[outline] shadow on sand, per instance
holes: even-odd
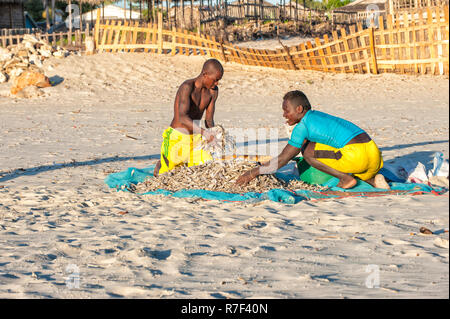
[[[110,162],[117,162],[133,160],[152,160],[160,158],[160,154],[151,154],[153,155],[137,156],[121,157],[117,156],[78,162],[79,161],[75,161],[68,163],[57,163],[50,165],[44,165],[30,168],[26,169],[22,168],[15,169],[9,172],[0,172],[0,182],[4,182],[21,176],[31,176],[46,172],[52,171],[60,169],[69,167],[73,167],[88,166],[97,165]]]

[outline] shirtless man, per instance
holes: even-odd
[[[186,163],[190,166],[200,165],[213,158],[210,153],[198,148],[202,142],[202,137],[209,143],[214,140],[214,136],[210,130],[214,125],[214,118],[215,105],[218,95],[218,88],[217,86],[223,75],[224,71],[220,62],[215,59],[209,59],[204,63],[201,73],[196,78],[187,80],[181,84],[177,92],[174,105],[174,116],[170,126],[163,132],[163,142],[161,148],[161,157],[156,166],[155,165],[154,176],[165,173],[179,165]],[[205,125],[206,129],[200,127],[194,122],[201,120],[206,110]]]

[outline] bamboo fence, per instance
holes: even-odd
[[[447,5],[442,8],[437,7],[431,8],[421,9],[394,15],[388,15],[385,20],[380,18],[379,23],[379,27],[374,33],[375,45],[378,69],[384,72],[391,72],[425,74],[449,74],[449,10]]]
[[[283,46],[279,50],[242,48],[206,35],[202,35],[173,27],[169,29],[163,28],[161,13],[157,24],[150,23],[143,25],[138,22],[109,20],[100,20],[100,11],[98,9],[94,35],[97,52],[146,52],[162,54],[202,55],[219,59],[225,62],[232,62],[241,64],[295,70],[314,70],[328,72],[363,73],[377,74],[386,72],[416,74],[449,74],[449,19],[448,6],[429,8],[379,18],[378,27],[363,28],[362,23],[333,31],[331,37],[326,35],[296,46]],[[38,36],[53,44],[82,47],[83,39],[90,33],[76,33],[42,34]],[[11,35],[0,38],[0,45],[5,46],[20,42],[23,35]]]
[[[43,33],[38,32],[32,33],[36,38],[44,40],[50,44],[54,46],[58,46],[68,48],[79,49],[84,47],[84,43],[87,36],[92,36],[93,30],[89,30],[89,28],[87,28],[82,31],[78,30],[65,32]],[[6,47],[14,45],[21,43],[25,35],[31,33],[19,34],[0,35],[0,47]]]
[[[448,6],[442,8],[422,9],[413,14],[408,14],[380,17],[377,28],[372,27],[365,29],[361,23],[349,27],[349,32],[344,28],[332,32],[331,39],[326,35],[321,39],[317,38],[312,42],[308,42],[298,45],[275,50],[266,50],[238,47],[227,42],[220,41],[213,37],[201,35],[176,28],[169,30],[163,28],[162,19],[156,24],[148,24],[147,26],[129,25],[125,22],[108,20],[101,23],[98,16],[95,32],[95,41],[99,52],[115,52],[122,51],[129,52],[140,51],[164,54],[203,55],[213,57],[226,62],[233,62],[241,64],[295,70],[315,70],[328,72],[369,73],[375,74],[387,72],[426,74],[449,74],[449,29]]]

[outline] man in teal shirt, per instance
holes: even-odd
[[[321,171],[338,178],[339,182],[337,186],[346,189],[354,187],[357,182],[355,178],[361,179],[378,188],[388,189],[389,187],[384,178],[378,171],[384,166],[381,154],[377,146],[365,131],[349,121],[321,112],[311,110],[311,105],[302,91],[290,91],[283,97],[283,116],[287,121],[287,125],[296,125],[292,133],[288,144],[278,156],[270,161],[245,173],[238,178],[236,183],[242,185],[247,183],[258,175],[273,173],[285,165],[292,159],[301,152],[305,160],[313,167]]]

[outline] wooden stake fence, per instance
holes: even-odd
[[[351,26],[348,33],[345,28],[332,32],[332,37],[315,38],[313,42],[308,42],[295,46],[274,50],[247,49],[235,46],[227,42],[219,41],[213,37],[201,35],[174,27],[170,30],[163,29],[162,14],[158,14],[158,24],[147,24],[140,26],[135,22],[107,20],[101,21],[98,9],[94,36],[98,52],[134,52],[139,51],[163,54],[202,55],[216,58],[223,61],[249,65],[295,70],[313,70],[329,72],[368,73],[374,74],[387,72],[421,74],[449,74],[449,19],[448,6],[441,8],[430,8],[379,18],[378,28],[363,29],[361,24],[357,24],[357,29]],[[89,35],[89,31],[76,33],[33,34],[53,45],[82,48],[85,37]],[[5,47],[17,44],[23,40],[23,34],[0,36],[0,46]]]
[[[363,29],[361,24],[351,27],[349,31],[343,28],[332,33],[332,39],[325,35],[323,39],[315,38],[313,42],[308,42],[299,45],[276,50],[267,50],[240,48],[227,42],[219,41],[213,37],[205,36],[175,28],[169,30],[163,29],[161,12],[159,15],[159,24],[140,27],[123,25],[108,20],[102,23],[97,19],[95,36],[98,52],[140,51],[164,54],[205,55],[227,62],[292,70],[315,70],[329,72],[368,73],[376,74],[385,72],[433,74],[449,74],[449,32],[448,5],[443,8],[421,10],[416,14],[406,14],[394,16],[380,17],[378,28]]]
[[[379,23],[379,28],[374,31],[376,61],[380,72],[412,73],[429,74],[449,74],[449,25],[448,6],[423,10],[417,10],[413,13],[393,16],[388,16],[386,22],[380,18]],[[398,26],[393,25],[397,20]]]
[[[83,48],[85,38],[90,35],[89,31],[85,30],[82,32],[79,30],[71,33],[69,32],[57,32],[49,34],[50,33],[36,33],[30,34],[40,39],[44,40],[54,46],[59,46],[69,48],[71,47],[76,48]],[[19,34],[13,35],[0,36],[0,47],[6,47],[19,44],[23,41],[25,34]]]

